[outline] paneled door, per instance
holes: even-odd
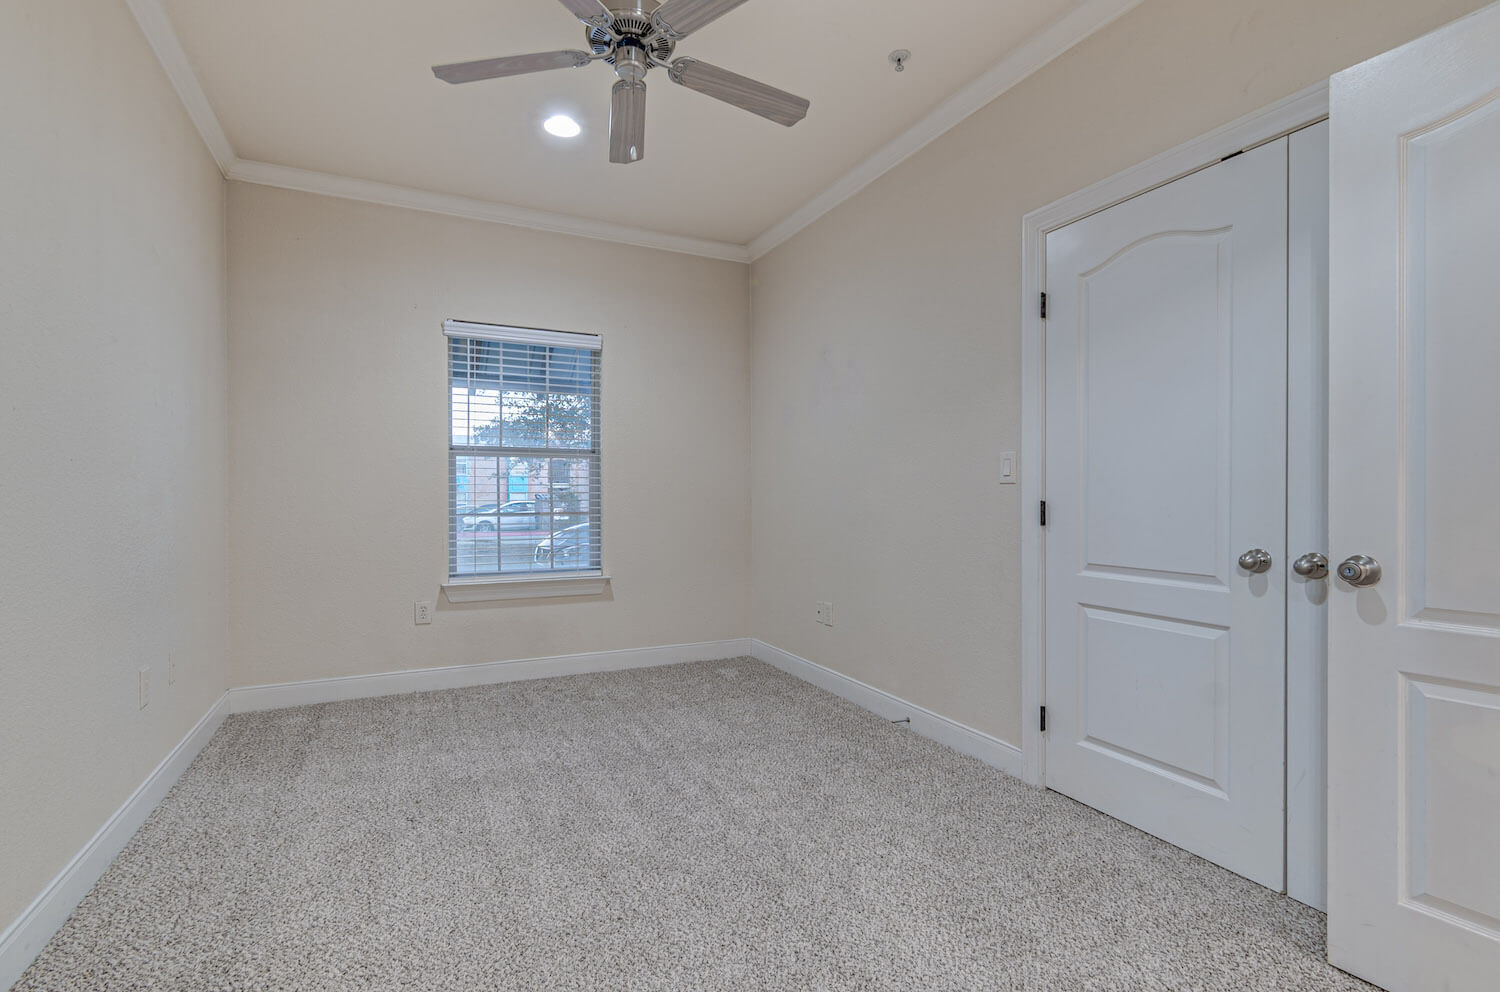
[[[1338,571],[1329,600],[1329,949],[1331,962],[1396,992],[1493,992],[1500,987],[1500,163],[1500,5],[1334,77],[1331,93],[1330,423],[1330,549],[1335,559],[1362,555]]]
[[[1052,232],[1046,243],[1046,527],[1045,531],[1046,785],[1277,890],[1284,881],[1284,791],[1288,148],[1282,138]]]

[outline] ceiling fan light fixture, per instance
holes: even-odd
[[[543,123],[543,129],[548,133],[556,137],[568,139],[575,138],[581,134],[581,125],[573,118],[565,114],[556,114],[547,118]]]

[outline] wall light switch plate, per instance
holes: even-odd
[[[820,602],[816,603],[815,616],[817,622],[826,626],[832,627],[834,622],[833,617],[833,604],[830,602]]]
[[[139,670],[139,709],[145,709],[149,703],[149,691],[150,671],[149,667],[144,667]]]
[[[1002,452],[999,457],[1000,463],[1000,483],[1005,484],[1016,484],[1018,480],[1018,459],[1017,452]]]
[[[169,655],[167,667],[167,681],[169,685],[175,684],[176,678],[176,667],[175,656]]]
[[[419,601],[414,604],[414,623],[417,625],[426,625],[432,623],[435,604],[433,601]]]

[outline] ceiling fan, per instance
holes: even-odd
[[[455,84],[561,68],[578,68],[600,60],[612,64],[618,79],[613,86],[610,123],[610,162],[627,164],[642,160],[645,149],[645,77],[649,69],[666,65],[670,81],[789,127],[804,119],[811,103],[805,99],[691,57],[672,58],[677,42],[747,1],[741,0],[575,0],[559,1],[585,25],[589,51],[569,50],[494,58],[432,67],[437,78]]]

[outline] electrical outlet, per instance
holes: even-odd
[[[419,601],[414,604],[414,623],[417,625],[424,625],[431,624],[435,607],[434,601]]]
[[[144,667],[139,670],[139,709],[145,709],[149,703],[149,693],[150,671],[149,667]]]
[[[174,655],[168,655],[167,680],[169,685],[175,684],[176,678],[176,664]]]
[[[816,603],[815,618],[817,622],[826,626],[832,627],[834,624],[833,603],[829,602],[820,602]]]

